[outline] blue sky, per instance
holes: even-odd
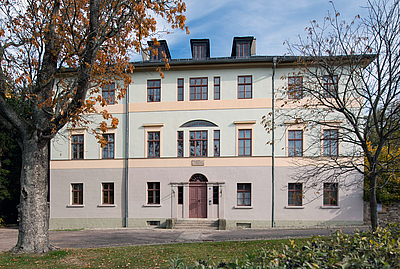
[[[332,10],[332,4],[327,0],[277,0],[273,1],[267,0],[186,0],[187,9],[186,16],[190,31],[190,35],[186,35],[184,31],[174,30],[169,34],[163,34],[157,38],[167,40],[172,59],[181,58],[191,58],[190,45],[190,39],[201,38],[209,38],[210,42],[211,57],[225,57],[230,55],[233,37],[238,36],[254,36],[256,40],[257,55],[282,55],[287,52],[287,46],[282,44],[285,40],[296,41],[298,35],[305,36],[305,29],[312,20],[322,21],[328,10]],[[335,8],[341,13],[340,20],[351,21],[358,13],[362,16],[366,14],[366,0],[334,0]],[[160,30],[165,29],[166,24],[160,21]],[[133,60],[141,60],[136,55]]]

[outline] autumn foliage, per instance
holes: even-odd
[[[115,102],[124,97],[126,89],[131,82],[130,74],[134,68],[129,62],[131,54],[144,50],[142,43],[157,36],[157,21],[164,19],[172,29],[185,29],[185,3],[180,0],[59,0],[52,1],[36,0],[2,0],[0,6],[0,126],[16,138],[22,150],[21,197],[19,208],[20,221],[18,242],[13,252],[33,252],[40,253],[49,251],[51,247],[48,241],[48,230],[49,220],[47,200],[49,161],[49,142],[68,123],[72,128],[92,123],[89,114],[100,113],[104,120],[99,125],[97,136],[102,144],[101,135],[110,126],[115,127],[119,122],[104,108],[109,100],[102,97],[101,89],[115,83]]]
[[[381,171],[377,180],[377,200],[381,203],[385,204],[389,204],[395,202],[400,201],[400,173],[399,169],[400,163],[400,147],[396,146],[384,146],[378,158],[380,165],[378,169]],[[368,201],[369,199],[369,180],[366,176],[364,183],[365,184],[364,191],[364,199]],[[368,145],[371,152],[376,152],[376,148],[373,147],[369,140]],[[368,160],[369,159],[365,158],[365,163],[368,167],[369,163]]]
[[[38,108],[51,114],[51,130],[54,134],[68,121],[72,126],[89,123],[83,116],[89,113],[100,112],[105,120],[113,119],[110,124],[117,125],[117,120],[105,110],[99,109],[107,105],[107,101],[101,95],[101,89],[112,82],[117,81],[116,87],[117,91],[116,100],[122,99],[131,80],[129,73],[135,68],[129,64],[130,55],[141,51],[143,40],[150,38],[157,30],[156,17],[162,17],[174,28],[185,28],[185,18],[182,14],[185,10],[185,5],[181,0],[167,1],[92,1],[83,0],[47,1],[31,1],[9,0],[1,9],[6,18],[1,19],[0,38],[1,36],[2,84],[1,91],[5,98],[16,98],[20,103],[29,102]],[[79,77],[90,77],[87,87],[89,92],[80,93]],[[43,87],[55,86],[43,93]],[[92,23],[95,14],[96,26]],[[46,61],[51,61],[50,66],[46,65]],[[106,125],[101,124],[103,132]]]

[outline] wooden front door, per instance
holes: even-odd
[[[207,218],[207,187],[206,183],[190,183],[189,188],[189,198],[190,202],[189,207],[189,218]]]

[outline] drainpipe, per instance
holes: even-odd
[[[274,87],[275,87],[274,83],[275,77],[275,73],[276,67],[277,57],[273,57],[273,63],[272,84],[272,207],[271,226],[275,228],[275,218],[274,214],[275,214],[274,210],[275,198],[275,139],[274,141],[275,135],[275,111],[274,113],[275,107],[275,95],[274,97],[275,92]]]
[[[128,227],[128,185],[129,165],[128,167],[129,159],[129,84],[125,95],[126,100],[126,109],[125,113],[126,119],[125,126],[126,124],[125,143],[126,141],[125,148],[125,223],[124,227]]]

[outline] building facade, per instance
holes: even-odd
[[[362,188],[341,189],[337,182],[328,182],[316,186],[321,192],[304,192],[303,185],[292,176],[297,169],[291,161],[309,157],[302,151],[308,144],[307,131],[293,123],[275,131],[282,138],[275,141],[275,150],[273,159],[270,133],[260,124],[262,117],[272,112],[273,90],[288,85],[302,85],[298,77],[280,78],[293,70],[294,59],[283,57],[256,56],[254,37],[234,37],[231,57],[210,58],[210,44],[208,39],[191,39],[192,59],[171,59],[166,41],[160,41],[158,46],[153,49],[142,61],[133,63],[135,67],[126,97],[115,103],[114,84],[103,89],[102,94],[108,101],[107,110],[120,120],[118,127],[110,129],[102,136],[109,142],[103,149],[94,136],[89,133],[87,128],[64,128],[52,142],[51,153],[50,190],[50,229],[81,228],[166,226],[170,219],[201,219],[220,220],[220,228],[250,227],[255,228],[278,226],[352,225],[363,223],[363,213]],[[329,154],[339,154],[344,147],[338,140],[338,129],[328,130],[330,139],[322,146],[324,150],[329,149]],[[170,69],[164,72],[165,78],[161,78],[155,68],[165,66],[162,57],[169,58]],[[89,115],[94,123],[102,121],[100,115]],[[278,58],[280,64],[274,64],[274,58]],[[274,162],[274,181],[271,175]]]

